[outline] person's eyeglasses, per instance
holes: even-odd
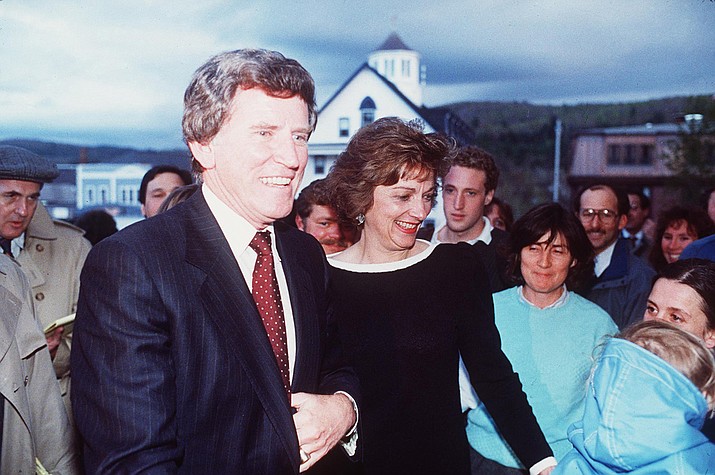
[[[580,209],[579,214],[581,221],[586,222],[591,222],[597,216],[602,223],[606,224],[610,224],[614,223],[617,217],[617,212],[608,209],[604,209],[598,210],[591,208],[583,208],[585,209]]]

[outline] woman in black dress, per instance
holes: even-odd
[[[532,413],[518,379],[500,348],[487,276],[469,244],[431,244],[416,238],[417,230],[435,203],[437,168],[453,148],[447,139],[436,134],[424,134],[418,125],[387,117],[367,126],[357,132],[326,178],[341,216],[356,221],[362,229],[360,240],[347,250],[330,257],[332,287],[338,328],[346,356],[354,367],[361,381],[360,436],[365,474],[466,474],[470,471],[468,447],[459,397],[458,362],[460,352],[478,394],[525,467],[531,467],[552,455]],[[540,473],[550,473],[551,467]]]

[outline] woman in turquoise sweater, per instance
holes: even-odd
[[[502,339],[502,348],[518,374],[538,422],[557,459],[572,449],[567,437],[568,426],[582,417],[589,371],[592,365],[594,349],[608,336],[617,333],[617,327],[605,311],[572,291],[591,275],[593,267],[593,250],[582,226],[574,216],[557,203],[537,205],[514,224],[510,239],[510,271],[519,286],[494,294],[495,320]],[[468,412],[467,434],[472,449],[472,473],[513,474],[523,470],[482,404]]]

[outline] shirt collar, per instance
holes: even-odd
[[[567,303],[569,298],[569,293],[567,289],[565,284],[562,284],[563,292],[556,301],[540,310],[543,310],[561,307]],[[526,299],[523,294],[523,286],[518,286],[517,290],[520,301],[529,305],[536,308],[540,308],[535,305]]]
[[[472,242],[474,244],[479,241],[483,242],[488,245],[491,243],[492,238],[491,233],[494,228],[493,227],[489,219],[485,216],[483,216],[482,219],[484,223],[483,229],[479,236]]]
[[[494,228],[491,223],[489,219],[485,216],[483,216],[482,219],[484,226],[482,231],[477,237],[466,242],[473,245],[480,241],[488,245],[491,243],[492,237],[491,233]],[[442,243],[438,236],[439,232],[447,226],[446,224],[433,234],[432,243]]]
[[[24,231],[21,235],[15,238],[10,241],[11,245],[11,250],[16,259],[24,249],[25,243],[26,234]]]
[[[255,229],[244,217],[237,213],[215,195],[207,185],[203,184],[201,190],[203,193],[208,206],[218,223],[235,256],[237,256],[243,253],[249,246],[249,244],[258,231],[269,231],[274,237],[271,241],[275,257],[275,235],[273,225],[270,225],[262,230]]]
[[[624,228],[622,231],[622,236],[627,239],[628,239],[632,237],[639,241],[643,238],[644,233],[642,229],[637,232],[633,234],[629,232]]]
[[[609,246],[595,257],[594,266],[594,271],[596,276],[600,277],[601,275],[610,264],[617,240]]]

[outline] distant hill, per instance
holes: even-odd
[[[584,128],[642,124],[650,122],[655,123],[673,122],[677,117],[687,113],[696,112],[702,102],[710,100],[710,96],[694,96],[690,97],[674,97],[640,102],[626,103],[563,105],[559,106],[537,105],[524,102],[463,102],[447,105],[479,133],[492,133],[507,129],[518,133],[535,131],[546,125],[550,125],[556,117],[560,118],[566,127],[572,130]]]
[[[100,146],[92,147],[21,139],[1,140],[0,144],[12,145],[28,149],[58,164],[79,163],[145,163],[153,165],[169,164],[188,169],[190,168],[190,156],[187,149],[164,150],[141,150],[123,147]]]
[[[689,113],[701,113],[713,107],[713,96],[691,96],[687,97],[674,97],[633,103],[585,104],[555,106],[530,104],[525,102],[463,102],[447,105],[475,130],[475,143],[494,155],[501,172],[500,182],[496,194],[514,205],[517,216],[536,204],[551,200],[554,150],[554,125],[556,118],[562,119],[561,196],[564,202],[569,199],[565,179],[571,158],[570,143],[575,132],[588,128],[675,122],[677,118]]]

